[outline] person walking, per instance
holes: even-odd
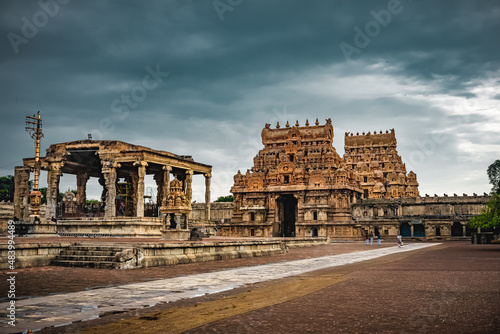
[[[369,245],[369,237],[368,233],[366,233],[365,240],[366,245]]]
[[[378,239],[378,243],[377,241],[378,246],[381,246],[381,239],[380,232],[377,237]]]
[[[402,236],[400,235],[397,236],[397,241],[398,247],[401,247],[402,245]]]
[[[372,231],[370,234],[370,245],[374,245],[373,244],[374,235]]]

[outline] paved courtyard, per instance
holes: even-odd
[[[2,322],[1,332],[9,333],[43,328],[42,333],[76,333],[83,329],[87,333],[213,333],[279,333],[386,332],[390,333],[411,332],[434,333],[452,332],[467,333],[496,333],[500,325],[500,245],[472,245],[460,242],[442,244],[424,243],[409,244],[402,247],[371,248],[357,252],[235,268],[83,291],[20,300],[16,302],[18,323],[15,328],[6,327]],[[0,305],[3,311],[7,304]]]
[[[16,315],[18,322],[17,327],[11,327],[5,324],[7,317],[5,311],[9,306],[8,302],[0,304],[2,324],[6,333],[17,332],[21,330],[37,330],[48,327],[65,325],[74,322],[94,319],[105,313],[155,306],[159,303],[168,303],[177,301],[181,299],[192,298],[234,289],[244,285],[279,279],[327,268],[373,259],[390,254],[405,252],[436,245],[437,244],[411,244],[404,247],[392,247],[377,249],[371,249],[366,251],[307,259],[225,270],[216,272],[171,278],[142,283],[129,284],[115,287],[33,298],[17,301],[16,306]]]

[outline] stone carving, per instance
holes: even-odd
[[[175,178],[170,182],[169,189],[169,193],[167,197],[167,207],[170,208],[181,209],[189,207],[189,202],[183,190],[183,182]]]
[[[345,131],[345,154],[342,159],[332,145],[334,134],[331,118],[327,118],[324,125],[320,125],[317,118],[314,126],[310,126],[307,119],[304,127],[300,127],[297,119],[293,128],[287,120],[285,127],[280,129],[279,122],[274,130],[267,123],[261,133],[263,147],[254,159],[254,166],[243,175],[239,170],[234,177],[234,185],[231,190],[235,198],[235,202],[232,221],[228,228],[222,228],[222,234],[253,236],[256,232],[261,236],[306,236],[314,230],[314,235],[333,236],[349,235],[355,237],[362,232],[359,226],[350,225],[335,229],[336,224],[353,224],[350,206],[361,198],[374,199],[413,197],[419,197],[417,177],[414,172],[407,173],[405,165],[396,150],[397,144],[394,130],[368,132],[361,135]]]
[[[200,231],[196,228],[193,228],[190,233],[190,237],[189,240],[192,241],[202,241],[202,235]]]
[[[396,149],[397,145],[397,141],[395,135],[395,129],[385,132],[381,131],[359,135],[358,133],[354,136],[348,132],[345,135],[345,150],[344,161],[349,171],[356,172],[359,176],[361,186],[364,191],[364,197],[373,199],[386,198],[419,197],[418,184],[416,175],[412,170],[407,174],[406,167]]]
[[[334,134],[331,119],[327,119],[325,125],[319,125],[317,118],[314,126],[309,126],[308,119],[302,128],[297,120],[292,128],[287,120],[286,127],[273,129],[266,125],[261,134],[264,147],[254,159],[254,165],[245,175],[239,171],[234,177],[234,185],[231,190],[235,197],[235,204],[231,226],[239,228],[226,230],[228,236],[235,231],[249,235],[259,232],[259,236],[298,236],[310,231],[320,229],[320,235],[326,233],[326,226],[337,220],[349,220],[349,208],[345,203],[355,201],[354,197],[362,197],[357,172],[348,170],[332,144]],[[328,207],[328,200],[335,197],[335,206]],[[331,197],[332,193],[340,196]]]

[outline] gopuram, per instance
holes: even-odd
[[[352,238],[361,236],[364,229],[352,219],[351,207],[362,199],[373,198],[419,197],[416,175],[412,172],[408,173],[396,149],[397,144],[394,130],[371,134],[353,135],[346,132],[345,155],[342,160],[332,145],[334,134],[331,119],[327,119],[325,125],[320,125],[317,119],[313,126],[306,120],[305,126],[300,126],[298,120],[294,127],[287,123],[282,129],[278,123],[273,130],[267,123],[261,134],[264,147],[254,159],[254,166],[244,174],[239,171],[234,177],[234,185],[231,190],[234,195],[233,217],[230,224],[222,224],[221,235],[262,236],[269,237],[320,236]]]
[[[193,161],[192,156],[181,156],[119,141],[103,140],[81,140],[51,145],[47,150],[46,156],[40,158],[40,168],[47,171],[47,186],[45,217],[41,217],[38,232],[46,234],[53,222],[57,221],[57,231],[67,235],[82,235],[89,234],[131,236],[162,236],[167,239],[187,240],[189,236],[189,220],[191,212],[192,186],[193,175],[204,175],[206,187],[205,194],[206,202],[210,203],[210,194],[211,166]],[[29,192],[28,180],[35,167],[34,158],[23,159],[23,166],[15,167],[15,176],[14,215],[21,220],[29,220],[28,198]],[[103,188],[102,201],[98,206],[86,204],[86,183],[91,178],[97,178]],[[146,211],[144,206],[145,192],[144,179],[146,175],[153,175],[157,188],[157,206]],[[58,201],[60,177],[64,174],[76,175],[76,196],[68,193],[64,195],[64,204]],[[210,221],[210,205],[206,205],[205,219]]]

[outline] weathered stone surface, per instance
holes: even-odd
[[[54,217],[58,219],[81,217],[103,217],[108,220],[119,216],[142,218],[146,215],[144,203],[144,180],[147,175],[153,175],[157,183],[158,206],[164,215],[169,214],[182,217],[181,221],[187,229],[192,193],[191,187],[193,175],[203,175],[206,179],[206,199],[210,198],[210,186],[211,166],[196,162],[189,156],[181,156],[168,152],[112,140],[81,140],[50,145],[45,156],[40,158],[40,168],[47,171],[47,208],[45,212],[45,219],[50,220]],[[26,220],[30,213],[27,204],[29,174],[34,169],[35,163],[34,158],[23,159],[23,166],[16,167],[15,172],[16,191],[15,196],[15,215],[22,220]],[[59,179],[64,174],[77,175],[77,193],[71,210],[58,210]],[[97,178],[103,187],[102,199],[104,203],[90,211],[85,204],[86,184],[90,177]],[[172,206],[167,203],[168,196],[172,195],[169,188],[170,173],[180,185],[182,207],[176,205],[180,194],[176,194]],[[158,211],[156,207],[148,211],[149,216],[157,215]],[[57,216],[60,211],[63,216]]]
[[[406,237],[431,238],[444,238],[467,235],[466,224],[472,215],[481,212],[487,197],[465,196],[448,200],[446,196],[438,200],[419,197],[417,177],[413,171],[407,173],[406,167],[397,151],[397,143],[394,128],[389,131],[357,134],[345,132],[345,155],[341,159],[332,145],[333,129],[331,120],[327,119],[325,125],[319,125],[318,119],[313,127],[307,122],[302,128],[298,122],[291,128],[288,122],[283,129],[278,124],[274,130],[267,123],[261,134],[264,147],[254,159],[254,166],[244,174],[239,171],[234,177],[234,185],[231,190],[234,195],[233,215],[230,222],[219,223],[221,236],[322,236],[339,239],[361,239],[366,233],[390,237],[401,233]],[[212,215],[218,210],[212,204]]]
[[[202,239],[202,235],[200,231],[196,228],[193,228],[190,233],[190,237],[189,240],[192,241],[201,241]]]
[[[364,199],[415,197],[419,197],[418,184],[416,174],[412,171],[407,173],[405,165],[402,160],[397,151],[397,142],[394,129],[389,130],[384,133],[382,131],[360,135],[347,132],[345,134],[345,153],[343,159],[348,169],[357,173],[361,186],[364,191]]]

